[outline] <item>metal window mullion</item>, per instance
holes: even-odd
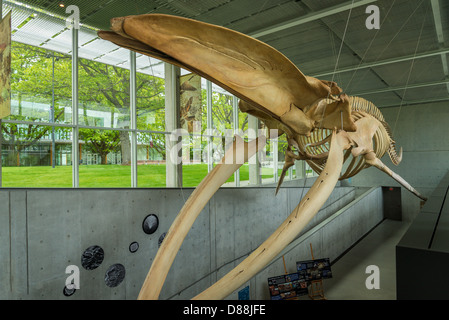
[[[137,130],[136,99],[137,95],[136,88],[136,52],[130,50],[130,113],[131,145],[131,187],[136,188],[138,184],[137,181],[137,135],[136,128]]]
[[[0,189],[2,186],[2,136],[3,138],[2,131],[2,120],[0,117]],[[2,0],[0,0],[0,20],[2,20]]]
[[[78,29],[73,26],[72,29],[72,122],[73,126],[72,133],[72,185],[75,189],[79,187],[79,143],[78,110]]]
[[[278,146],[279,140],[278,142],[278,137],[271,139],[271,150],[273,162],[273,172],[274,182],[277,183],[278,181]]]
[[[234,135],[238,135],[239,133],[239,117],[238,98],[235,96],[233,96],[233,123]],[[240,169],[237,169],[234,173],[234,179],[235,185],[236,187],[240,187]]]
[[[206,107],[207,105],[207,125],[206,132],[211,135],[208,137],[207,150],[207,156],[208,172],[210,172],[213,168],[213,141],[212,134],[213,130],[212,109],[212,82],[208,80],[206,82],[206,90],[207,94],[206,96],[207,102]]]

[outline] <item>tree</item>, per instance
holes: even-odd
[[[87,150],[100,155],[101,159],[101,164],[107,164],[107,155],[112,152],[118,152],[120,149],[120,132],[112,130],[100,130],[84,129],[80,129],[79,134],[80,140],[82,140],[86,143],[85,146]]]
[[[18,110],[8,119],[31,121],[50,121],[49,109],[52,104],[52,94],[54,91],[55,113],[55,122],[70,122],[70,114],[65,111],[70,110],[72,89],[71,82],[71,57],[29,45],[13,42],[12,47],[12,62],[11,89],[14,101],[18,101]],[[109,113],[112,118],[111,127],[115,127],[117,121],[124,129],[129,121],[129,70],[79,58],[79,97],[80,105],[86,112],[80,114],[81,118],[80,122],[89,125],[87,111]],[[164,108],[164,99],[160,97],[163,92],[163,79],[137,73],[137,98],[138,114],[143,117]],[[29,131],[17,130],[16,126],[3,126],[2,132],[17,153],[21,151],[18,141],[25,141],[28,146],[36,142],[45,135],[50,128],[46,126],[38,129],[36,125],[28,124]],[[81,136],[86,138],[86,145],[95,141],[95,146],[89,146],[90,150],[99,150],[99,154],[105,154],[109,150],[117,150],[117,144],[123,148],[129,147],[129,137],[125,135],[107,133],[94,136],[84,132]],[[122,150],[122,164],[128,164],[130,152]],[[150,126],[146,126],[140,121],[140,129],[149,130],[155,130]],[[38,108],[24,108],[27,106],[41,106]],[[128,111],[128,116],[117,116]],[[100,144],[99,138],[107,140]],[[53,56],[55,60],[53,75]],[[98,123],[92,125],[105,126]]]
[[[52,129],[47,126],[38,126],[30,124],[24,124],[4,123],[3,126],[3,137],[6,136],[10,146],[12,150],[12,154],[8,155],[8,163],[12,164],[13,162],[16,166],[20,166],[20,152],[25,149],[29,147],[34,145]]]
[[[143,130],[148,130],[164,132],[165,130],[165,108],[160,108],[152,112],[148,111],[143,108],[137,108],[137,128]],[[161,133],[156,133],[140,132],[137,137],[138,143],[141,144],[146,145],[154,151],[155,153],[160,155],[162,159],[166,160],[165,134]]]
[[[84,102],[92,102],[110,111],[111,117],[114,120],[117,112],[123,111],[129,115],[118,119],[125,123],[124,128],[129,128],[129,116],[130,94],[130,74],[129,70],[84,59],[80,59],[79,64],[82,69],[79,76],[80,82],[80,88],[84,88],[80,91],[80,99]],[[139,116],[143,116],[148,113],[165,107],[156,97],[160,95],[163,90],[162,81],[143,74],[138,74],[136,91],[137,93],[137,111]],[[130,142],[129,137],[125,131],[118,135],[122,158],[122,164],[126,165],[130,165]],[[117,145],[116,135],[104,134],[95,137],[113,140],[97,143],[93,149],[98,149],[102,146],[106,149],[101,151],[100,155],[110,150],[110,145]],[[115,126],[114,122],[112,119],[111,127]],[[93,87],[95,93],[92,94]],[[150,129],[146,126],[145,130]],[[138,123],[142,124],[142,120]]]
[[[12,60],[11,89],[18,102],[18,114],[10,117],[16,120],[28,120],[35,121],[44,120],[49,120],[50,114],[38,108],[27,112],[23,115],[23,106],[24,100],[36,106],[46,104],[51,106],[52,100],[53,83],[55,84],[54,91],[60,94],[54,100],[62,98],[66,100],[68,92],[71,92],[69,83],[55,71],[55,81],[53,82],[52,72],[53,70],[53,55],[51,55],[45,50],[13,42],[11,51],[12,55]],[[19,156],[21,151],[34,145],[52,129],[48,126],[39,126],[31,124],[10,124],[3,124],[1,133],[4,141],[8,141],[13,153],[8,156],[10,163],[20,166],[20,158]],[[54,121],[58,122],[63,119],[64,109],[55,103],[55,110]],[[63,55],[57,55],[55,59],[64,59]],[[55,62],[55,69],[59,67]]]

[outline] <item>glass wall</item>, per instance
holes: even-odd
[[[60,39],[72,39],[72,31],[64,29],[42,43],[30,45],[13,41],[11,51],[12,55],[11,92],[11,115],[2,120],[1,130],[2,138],[2,187],[77,187],[94,188],[139,187],[143,188],[166,187],[168,150],[167,141],[173,133],[166,130],[165,82],[160,70],[153,70],[153,64],[131,71],[131,56],[128,50],[115,47],[108,43],[106,47],[95,45],[100,41],[93,29],[79,34],[78,82],[77,98],[78,110],[73,110],[74,100],[72,93],[72,47],[65,42],[66,54],[46,49],[55,47]],[[180,79],[180,130],[183,142],[182,175],[182,187],[195,187],[221,159],[236,133],[247,141],[254,137],[248,115],[238,109],[237,100],[232,94],[196,75],[184,72]],[[268,144],[259,154],[256,172],[252,162],[245,163],[236,174],[230,177],[225,186],[241,186],[251,184],[275,182],[282,169],[284,150],[286,146],[285,136]],[[120,51],[123,62],[112,63],[109,54]],[[135,91],[131,93],[132,73],[135,72]],[[295,177],[295,168],[292,168],[286,179]],[[33,15],[21,24],[25,24],[41,15]],[[255,172],[261,177],[259,181],[250,178]],[[134,161],[131,153],[134,147],[137,155]],[[146,63],[146,57],[138,56],[138,60]],[[135,92],[135,110],[131,100]],[[264,129],[263,124],[259,122],[258,129]],[[13,26],[16,32],[21,26]]]
[[[130,70],[86,59],[79,58],[78,125],[74,127],[71,96],[71,57],[48,50],[14,42],[12,49],[12,114],[3,121],[2,129],[3,139],[2,151],[3,187],[70,187],[72,176],[72,128],[78,129],[77,162],[79,168],[79,187],[131,187],[131,150],[132,138],[130,100]],[[214,85],[209,96],[204,80],[195,75],[189,74],[181,78],[181,111],[181,127],[188,135],[182,166],[183,187],[196,187],[209,172],[208,162],[218,163],[231,143],[235,133],[247,140],[251,139],[249,132],[248,115],[239,111],[231,94]],[[166,187],[166,162],[167,158],[166,139],[170,133],[165,131],[165,104],[164,79],[143,73],[136,73],[136,135],[138,187]],[[270,141],[259,155],[258,170],[262,183],[276,182],[275,174],[280,175],[286,144],[285,135],[274,145]],[[240,169],[237,176],[230,177],[226,185],[230,186],[250,184],[250,165],[247,161]],[[25,179],[12,167],[23,168],[27,166],[30,179]],[[285,179],[295,178],[295,168],[292,168]],[[42,178],[37,180],[33,170]],[[55,179],[55,173],[61,178]],[[260,122],[259,129],[264,129]]]
[[[66,77],[71,71],[71,57],[60,53],[12,41],[11,50],[11,114],[2,121],[1,129],[2,139],[2,187],[72,187],[72,182],[71,164],[72,160],[72,142],[71,77]]]
[[[11,49],[11,115],[6,118],[7,120],[28,121],[33,121],[70,124],[72,123],[71,113],[71,77],[66,75],[71,75],[71,57],[62,54],[36,47],[16,42],[12,42]]]
[[[2,123],[3,142],[2,143],[2,186],[5,187],[72,187],[72,173],[71,166],[72,158],[71,129],[66,127],[57,127],[40,125],[28,124]]]
[[[79,125],[100,127],[117,128],[129,128],[130,122],[130,73],[128,69],[118,67],[81,58],[78,62],[79,66],[79,88],[78,92],[79,100],[79,106],[78,121]]]
[[[79,88],[78,93],[79,105],[78,112],[79,134],[79,187],[131,187],[131,143],[129,131],[130,127],[130,70],[125,68],[81,58],[78,62],[79,72]]]
[[[147,188],[152,187],[166,187],[166,149],[165,145],[166,141],[166,135],[163,133],[158,133],[138,132],[137,137],[137,163],[138,187],[143,187]]]
[[[130,148],[130,137],[128,131],[79,128],[79,153],[81,159],[79,169],[79,187],[100,187],[104,188],[111,187],[131,187]]]

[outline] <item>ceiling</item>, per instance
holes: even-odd
[[[72,0],[64,2],[79,7],[82,27],[79,38],[79,56],[129,68],[129,52],[97,37],[95,29],[108,30],[112,17],[149,13],[163,13],[181,16],[219,25],[251,35],[272,46],[287,56],[303,73],[320,79],[333,80],[348,94],[361,96],[373,102],[379,107],[402,106],[420,103],[449,100],[449,76],[448,65],[449,43],[449,1],[436,0],[238,0]],[[69,16],[56,0],[24,0],[20,2],[3,0],[3,14],[13,8],[13,40],[67,53],[71,51],[71,31],[65,27],[65,18]],[[163,63],[138,54],[137,59],[137,71],[157,75],[163,75]],[[370,4],[379,7],[380,29],[368,29],[365,23],[372,13],[365,10]]]

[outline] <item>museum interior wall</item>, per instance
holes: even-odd
[[[0,254],[11,258],[1,260],[1,276],[0,299],[136,299],[143,282],[164,235],[193,189],[38,189],[4,189],[0,190],[0,201],[8,207],[9,215],[0,215]],[[235,266],[262,242],[288,215],[308,188],[284,187],[274,196],[275,188],[249,188],[223,188],[218,191],[204,209],[190,231],[175,260],[161,293],[160,299],[189,299],[209,286]],[[311,260],[310,247],[312,243],[314,257],[336,259],[383,219],[382,196],[381,188],[371,188],[358,198],[353,187],[337,187],[318,214],[288,247],[256,276],[242,287],[249,287],[250,299],[269,299],[267,278],[285,273],[282,255],[288,272],[295,272],[296,261]],[[80,288],[68,297],[64,293],[65,282],[71,273],[65,270],[70,266],[79,268]],[[157,217],[158,224],[146,225],[144,221],[149,214]],[[238,290],[227,298],[237,300]]]
[[[438,300],[449,298],[447,287],[448,280],[448,274],[446,271],[446,266],[449,260],[449,246],[448,242],[449,218],[449,196],[448,192],[449,188],[449,172],[447,172],[430,196],[427,202],[422,208],[396,247],[396,283],[397,299],[404,300],[421,300],[425,299]],[[416,277],[417,274],[421,274],[423,269],[424,264],[426,270],[425,274],[437,279],[437,282],[431,281],[429,276]]]

